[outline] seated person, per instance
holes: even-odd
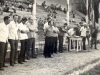
[[[46,2],[45,0],[42,4],[43,8],[44,7],[46,6]]]
[[[3,9],[4,8],[0,7],[0,15],[4,14],[3,13]]]
[[[9,12],[9,8],[8,5],[5,5],[3,8],[4,13],[5,12]]]
[[[66,8],[65,7],[63,11],[66,15],[67,11]]]
[[[16,12],[16,10],[14,5],[12,3],[11,9],[12,9],[15,14]]]
[[[23,4],[22,6],[21,1],[18,5],[18,8],[22,10],[21,11],[24,9]]]

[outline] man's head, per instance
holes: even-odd
[[[5,16],[4,18],[4,22],[7,26],[10,22],[10,18],[9,20],[10,17],[9,16]]]
[[[18,20],[18,15],[13,15],[13,19],[16,23]]]
[[[25,17],[23,17],[22,20],[21,20],[23,24],[25,24],[27,20],[27,18]]]
[[[48,21],[48,25],[51,26],[53,26],[53,21]]]
[[[76,31],[77,29],[77,27],[74,27],[73,30]]]
[[[68,24],[66,23],[64,23],[64,27],[68,26]]]
[[[87,23],[83,23],[83,26],[86,27],[87,27]]]
[[[57,26],[55,21],[53,24],[55,27]]]
[[[33,22],[33,18],[31,17],[29,17],[28,20],[32,25]]]

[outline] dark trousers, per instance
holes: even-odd
[[[5,5],[4,4],[4,1],[2,0],[1,1],[1,6]]]
[[[33,41],[32,44],[31,54],[32,58],[36,57],[35,50],[35,38],[33,38],[32,41]]]
[[[86,50],[86,37],[82,37],[83,45],[83,50]]]
[[[0,43],[0,68],[4,67],[2,66],[5,65],[5,60],[7,49],[7,43],[1,42]]]
[[[53,52],[56,53],[57,53],[57,37],[53,37]]]
[[[31,38],[29,39],[28,40],[28,46],[27,44],[28,48],[28,49],[26,53],[27,55],[27,57],[33,57],[31,58],[36,57],[35,52],[35,38]],[[31,50],[31,55],[30,53]]]
[[[28,39],[24,39],[26,40],[20,40],[21,44],[20,55],[19,53],[18,59],[19,64],[20,63],[25,61],[25,54],[28,49]]]
[[[43,53],[45,57],[51,57],[52,51],[53,49],[52,40],[54,38],[50,37],[45,37],[45,44],[44,49],[44,53]]]
[[[63,36],[58,36],[59,42],[59,52],[63,52]]]
[[[16,60],[17,53],[18,45],[18,40],[14,40],[10,39],[7,41],[9,41],[11,49],[10,56],[10,64],[14,64],[14,63]]]
[[[93,42],[95,45],[95,49],[97,49],[97,38],[96,37],[92,37],[91,40],[91,49],[93,46]]]

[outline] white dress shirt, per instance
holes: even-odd
[[[44,25],[43,29],[45,30],[49,25],[48,26],[48,22],[47,21]]]
[[[75,32],[73,28],[72,28],[68,30],[68,34],[71,36],[73,36]]]
[[[28,39],[27,31],[28,33],[29,31],[29,30],[27,26],[25,24],[21,23],[17,26],[20,26],[18,27],[19,31],[19,36],[18,34],[19,40],[23,40]],[[20,32],[23,31],[25,33]]]
[[[6,43],[6,42],[8,39],[8,35],[9,33],[7,25],[3,22],[4,23],[0,23],[0,42],[2,42]]]
[[[83,28],[82,26],[80,30],[81,32],[81,36],[86,37],[86,35],[87,27],[86,29],[83,25]]]
[[[28,22],[26,24],[29,30],[28,34],[28,38],[36,38],[36,32],[39,30],[35,27],[33,26],[35,25],[33,25]]]
[[[18,23],[16,23],[13,21],[12,20],[8,26],[9,32],[9,38],[8,39],[18,40]]]

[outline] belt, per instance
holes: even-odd
[[[54,38],[52,36],[48,37],[50,36],[45,36],[48,38]]]

